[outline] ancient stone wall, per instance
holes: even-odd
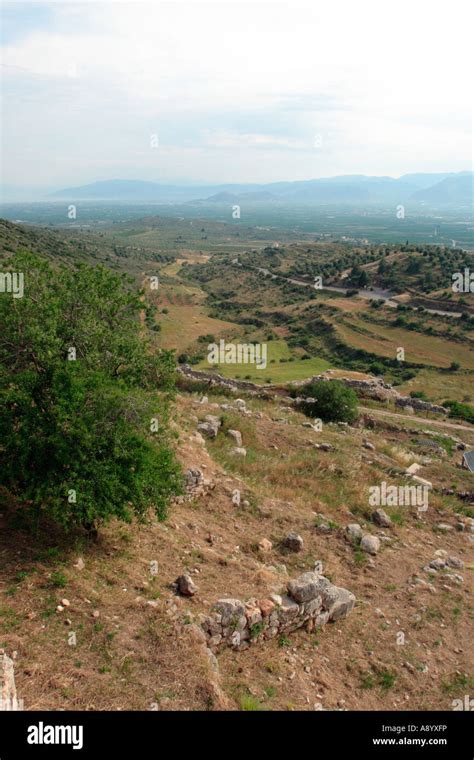
[[[250,393],[257,394],[267,393],[270,390],[277,391],[281,390],[276,386],[268,385],[262,386],[249,381],[235,380],[223,377],[222,375],[201,370],[196,370],[185,364],[178,367],[177,371],[185,377],[202,382],[207,382],[211,387],[214,385],[225,387],[233,391],[243,390]]]
[[[400,407],[411,407],[414,409],[425,412],[430,412],[440,414],[448,414],[448,410],[446,408],[421,399],[408,397],[399,396],[395,401],[395,404]]]
[[[305,573],[288,583],[286,593],[281,595],[273,594],[263,600],[251,599],[245,603],[237,599],[229,598],[218,600],[214,605],[210,615],[201,619],[201,625],[206,637],[208,647],[214,651],[227,646],[241,651],[253,644],[276,637],[306,626],[309,630],[346,616],[355,605],[355,596],[346,589],[335,586],[326,578],[315,571]]]
[[[348,378],[338,378],[341,382],[355,390],[358,396],[381,401],[392,401],[401,408],[410,407],[415,410],[440,414],[447,414],[448,410],[443,407],[424,400],[403,396],[390,384],[379,378],[367,380]],[[184,376],[202,382],[208,382],[210,386],[215,385],[224,387],[236,392],[245,391],[251,394],[264,396],[279,395],[287,392],[281,386],[273,385],[260,386],[249,381],[231,380],[218,374],[193,369],[187,365],[178,366],[178,372]],[[319,381],[328,381],[332,379],[330,371],[301,382],[289,383],[289,386],[300,387]]]

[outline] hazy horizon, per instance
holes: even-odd
[[[64,2],[3,3],[3,52],[2,178],[5,186],[40,193],[112,179],[152,181],[161,184],[215,185],[307,180],[341,175],[400,176],[409,173],[471,171],[472,119],[469,103],[469,26],[457,24],[456,0],[449,15],[427,3],[398,3],[388,17],[376,2],[365,0],[353,7],[339,2],[320,8],[308,3],[289,6],[276,3],[169,3]]]

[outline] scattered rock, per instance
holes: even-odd
[[[348,539],[352,542],[357,542],[362,538],[363,532],[361,526],[358,524],[354,523],[346,526],[345,530],[345,534]]]
[[[449,556],[446,561],[446,565],[452,568],[459,569],[463,569],[464,567],[464,563],[461,559],[454,556]]]
[[[363,551],[372,555],[377,554],[380,548],[380,540],[375,536],[368,534],[363,535],[361,540],[360,547]]]
[[[263,553],[267,553],[271,551],[273,547],[273,545],[271,541],[265,538],[262,538],[258,543],[258,549]]]
[[[392,525],[392,521],[388,514],[387,514],[383,509],[379,508],[373,512],[371,516],[374,523],[382,527],[388,528]]]
[[[74,565],[75,568],[81,571],[85,568],[85,563],[82,557],[79,557]]]
[[[230,450],[230,454],[234,456],[246,457],[247,453],[247,450],[243,447],[234,447]]]
[[[242,435],[240,431],[236,430],[229,429],[227,432],[227,435],[232,438],[235,442],[237,447],[242,447]]]
[[[327,534],[331,532],[331,526],[327,523],[318,523],[320,524],[316,525],[316,530],[320,533]]]
[[[301,536],[293,532],[287,535],[283,540],[282,545],[289,551],[297,553],[301,551],[303,547],[303,540]]]
[[[194,596],[198,590],[191,577],[187,574],[183,574],[177,578],[176,582],[176,587],[179,594],[183,596],[190,597]]]
[[[197,427],[198,431],[205,435],[205,436],[214,440],[217,436],[218,432],[221,425],[221,422],[219,418],[213,415],[206,415],[205,420],[198,423]]]

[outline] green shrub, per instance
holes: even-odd
[[[304,412],[307,416],[319,418],[326,422],[336,422],[341,421],[350,423],[354,422],[358,415],[357,406],[358,399],[353,389],[349,388],[340,381],[336,380],[330,381],[319,381],[310,384],[304,388],[304,395],[315,400],[314,402],[304,402],[302,406]]]
[[[448,400],[443,403],[443,406],[449,409],[449,416],[462,419],[466,421],[474,424],[474,407],[470,406],[467,404],[452,400]]]
[[[418,399],[427,400],[426,392],[422,391],[411,391],[409,395],[410,395],[410,397],[414,399]]]
[[[37,523],[46,515],[67,529],[75,525],[90,527],[113,517],[128,521],[133,515],[144,516],[151,508],[163,520],[169,499],[180,490],[180,471],[171,447],[167,425],[169,401],[173,392],[175,363],[171,352],[152,352],[142,336],[140,324],[141,294],[132,288],[132,279],[118,276],[104,267],[85,266],[53,268],[44,260],[30,254],[19,254],[10,260],[11,270],[25,273],[25,293],[22,299],[0,298],[0,320],[3,326],[0,347],[0,452],[3,463],[0,469],[0,484]],[[159,420],[158,430],[152,432],[151,419]]]

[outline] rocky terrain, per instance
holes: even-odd
[[[21,532],[14,544],[3,530],[7,516],[0,517],[2,584],[0,643],[14,663],[17,693],[28,709],[229,709],[258,710],[451,709],[451,702],[472,690],[472,651],[468,642],[472,610],[471,581],[473,566],[472,474],[460,468],[463,447],[474,445],[474,433],[467,430],[444,432],[434,415],[427,425],[417,423],[416,411],[387,419],[366,410],[354,425],[326,424],[318,431],[292,400],[265,389],[264,397],[212,385],[205,395],[190,388],[179,393],[173,425],[186,480],[185,494],[177,499],[166,522],[104,527],[97,542],[61,538],[39,547]],[[405,506],[375,508],[369,504],[369,487],[385,481],[398,485],[415,484],[414,478],[430,485],[427,511]]]

